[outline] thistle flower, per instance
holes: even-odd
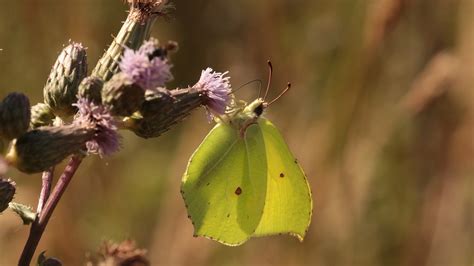
[[[100,156],[109,155],[115,152],[119,149],[120,145],[119,139],[120,139],[114,119],[107,108],[102,105],[97,105],[89,100],[84,98],[80,98],[75,105],[78,109],[78,112],[74,120],[73,124],[89,128],[94,128],[95,132],[92,138],[86,142],[87,151],[92,154],[97,154]]]
[[[151,40],[144,43],[139,50],[135,51],[131,49],[126,48],[119,65],[122,72],[129,76],[132,80],[144,90],[151,89],[162,86],[173,79],[173,77],[170,70],[172,66],[169,63],[167,58],[157,57],[151,57],[153,51],[159,48],[155,40]]]
[[[212,113],[220,115],[224,114],[230,99],[231,87],[229,80],[231,77],[225,76],[229,71],[222,73],[218,72],[214,72],[211,68],[206,68],[208,69],[202,71],[201,76],[199,80],[193,87],[204,93],[205,98],[204,104]]]
[[[86,265],[120,265],[149,266],[150,262],[146,256],[147,252],[145,249],[141,249],[137,247],[135,242],[131,240],[126,240],[120,243],[116,243],[109,241],[104,242],[99,249],[96,254],[94,254],[88,258],[89,262]]]

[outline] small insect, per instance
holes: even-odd
[[[250,238],[271,235],[290,234],[302,241],[310,224],[312,212],[312,201],[310,188],[304,173],[276,127],[268,120],[263,117],[265,109],[290,89],[290,83],[279,96],[269,102],[265,100],[269,90],[273,70],[269,60],[269,75],[265,95],[248,104],[242,101],[235,101],[232,107],[223,115],[218,117],[216,126],[212,129],[191,157],[182,180],[181,190],[190,218],[194,224],[195,235],[209,238],[224,244],[233,246],[242,244]]]

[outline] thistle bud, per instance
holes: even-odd
[[[3,101],[0,108],[0,135],[5,138],[10,140],[16,138],[26,132],[29,126],[31,114],[30,109],[30,105],[29,100],[27,96],[21,93],[10,93]]]
[[[113,115],[126,116],[130,115],[136,111],[144,101],[144,90],[133,82],[131,78],[126,75],[122,73],[118,73],[111,78],[104,86],[102,93],[102,103],[109,108]]]
[[[59,259],[52,257],[48,257],[45,255],[46,251],[42,251],[38,257],[37,264],[39,266],[59,266],[63,265],[61,261]]]
[[[185,89],[178,89],[169,91],[169,94],[162,91],[156,91],[154,96],[148,95],[147,100],[142,106],[141,110],[147,115],[126,117],[124,120],[124,126],[128,129],[132,131],[138,136],[144,138],[148,138],[157,137],[168,130],[173,125],[179,122],[189,115],[192,110],[203,104],[206,99],[199,90],[192,88]]]
[[[95,132],[94,128],[81,127],[74,125],[51,127],[43,127],[27,132],[17,139],[13,144],[5,158],[8,163],[23,172],[28,173],[34,173],[44,171],[59,163],[67,157],[85,147],[85,142],[92,138]]]
[[[64,118],[74,114],[77,109],[72,104],[76,102],[77,98],[78,87],[83,78],[87,75],[87,57],[85,48],[80,43],[71,43],[63,49],[53,67],[43,91],[45,104],[48,104],[56,115]]]
[[[51,108],[46,104],[42,103],[39,103],[31,107],[31,116],[30,127],[34,129],[39,127],[52,125],[55,117]]]
[[[0,179],[0,213],[1,213],[7,208],[8,208],[9,203],[12,201],[16,190],[15,186],[16,186],[15,182],[9,179]]]
[[[87,99],[96,104],[100,104],[102,100],[101,96],[101,92],[104,85],[104,84],[103,80],[99,77],[94,76],[90,76],[82,80],[81,84],[79,85],[78,94],[78,98],[83,98]]]

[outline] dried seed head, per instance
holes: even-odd
[[[142,23],[146,20],[152,17],[159,15],[166,15],[172,7],[168,0],[126,0],[130,5],[131,10],[130,11],[130,16],[136,21]]]
[[[0,213],[1,213],[7,208],[8,208],[9,203],[12,201],[16,190],[15,185],[16,187],[16,183],[10,179],[2,179],[4,178],[0,179]]]
[[[80,98],[75,105],[79,110],[75,117],[73,124],[80,126],[94,129],[94,135],[86,143],[87,151],[92,154],[97,154],[100,156],[109,155],[119,150],[120,146],[120,136],[117,131],[116,123],[108,108],[103,105],[97,105],[87,99]]]
[[[54,120],[55,116],[51,108],[46,104],[42,103],[39,103],[31,107],[31,116],[30,127],[34,129],[39,127],[52,125]]]
[[[94,76],[91,76],[84,78],[79,86],[78,91],[78,98],[85,98],[99,105],[102,101],[101,94],[104,84],[103,80],[99,77]]]
[[[157,137],[168,130],[173,125],[179,122],[189,115],[192,110],[203,104],[204,96],[203,98],[201,92],[193,88],[189,88],[185,89],[178,89],[166,92],[163,90],[157,90],[148,94],[147,99],[141,109],[146,115],[128,117],[123,121],[126,128],[132,131],[138,136],[145,138]]]
[[[93,137],[96,129],[74,125],[66,125],[68,126],[49,127],[42,127],[30,131],[15,140],[13,144],[5,158],[8,163],[23,172],[28,173],[34,173],[44,171],[53,166],[59,163],[67,157],[85,147],[85,143]]]
[[[30,109],[30,105],[29,100],[27,96],[21,93],[11,93],[2,101],[0,108],[0,135],[5,138],[10,140],[18,137],[27,131],[30,123],[31,114]]]
[[[82,80],[87,74],[87,59],[86,50],[80,43],[71,43],[63,49],[53,67],[43,91],[45,104],[48,104],[56,115],[64,118],[72,115],[76,112],[76,108],[72,104],[76,102],[77,99],[78,87]]]
[[[111,78],[104,86],[102,93],[102,103],[109,108],[113,115],[124,116],[128,116],[137,111],[141,104],[143,103],[145,91],[133,81],[130,77],[123,73],[118,73]]]
[[[150,263],[146,256],[147,251],[145,249],[141,249],[137,247],[134,241],[130,240],[126,240],[120,243],[116,243],[109,241],[103,243],[98,252],[89,258],[90,262],[86,265],[107,265],[136,266],[149,266]]]

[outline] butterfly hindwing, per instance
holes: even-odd
[[[195,235],[207,237],[228,245],[239,245],[246,241],[255,231],[260,221],[263,211],[266,192],[266,165],[265,149],[262,132],[257,125],[253,125],[248,128],[244,138],[239,136],[239,131],[226,124],[218,123],[207,136],[192,156],[189,162],[186,172],[183,177],[182,188],[182,194],[185,201],[189,216],[193,223],[195,231]]]
[[[253,236],[261,236],[287,233],[293,235],[302,240],[309,226],[312,213],[312,202],[310,189],[305,174],[290,151],[282,136],[273,124],[266,119],[260,118],[258,124],[263,136],[266,150],[267,170],[266,198],[263,216]]]

